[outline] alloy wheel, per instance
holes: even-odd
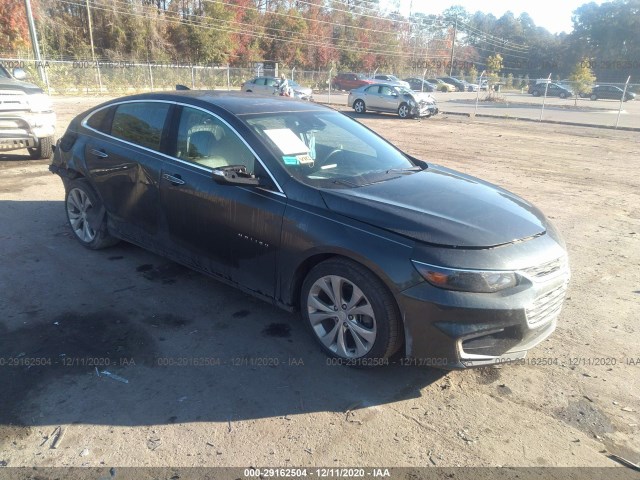
[[[90,243],[96,236],[96,232],[90,225],[88,219],[91,210],[93,206],[87,194],[81,189],[77,188],[73,188],[68,195],[66,206],[69,220],[72,228],[77,237],[83,242]]]
[[[343,277],[335,275],[327,275],[316,280],[310,288],[307,300],[308,317],[313,330],[325,347],[341,358],[360,358],[367,354],[373,346],[376,339],[377,329],[375,316],[373,308],[369,300],[359,287],[349,280]]]

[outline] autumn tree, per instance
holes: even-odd
[[[590,61],[587,59],[583,59],[575,65],[569,79],[572,83],[575,99],[574,105],[577,106],[577,99],[579,94],[590,94],[592,90],[592,87],[596,80],[596,78],[590,66]]]
[[[0,3],[0,52],[13,52],[29,48],[30,38],[26,18],[25,5],[23,0],[2,0]]]
[[[500,54],[496,54],[487,58],[486,62],[487,66],[487,73],[489,96],[493,96],[494,89],[495,85],[499,82],[500,78],[500,73],[503,68],[503,59]]]

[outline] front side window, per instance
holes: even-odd
[[[242,165],[246,167],[248,172],[253,174],[255,169],[255,158],[253,154],[235,132],[220,119],[214,115],[199,109],[188,107],[183,107],[180,116],[176,146],[173,156],[198,165],[213,169],[233,165]]]
[[[280,164],[290,175],[306,184],[327,188],[337,188],[354,187],[387,180],[419,169],[403,154],[393,146],[357,122],[337,112],[313,111],[303,112],[282,112],[242,116],[242,120],[261,138]]]
[[[111,130],[111,135],[118,138],[131,142],[144,147],[159,151],[164,124],[170,107],[168,103],[154,102],[134,102],[117,105],[114,115]]]

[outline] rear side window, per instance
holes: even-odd
[[[153,150],[160,150],[160,146],[163,128],[168,112],[170,105],[166,103],[150,102],[136,102],[117,105],[113,118],[111,133],[113,136]]]
[[[108,119],[110,118],[110,114],[115,107],[108,108],[104,108],[92,114],[87,120],[86,124],[90,127],[101,132],[105,133],[109,133],[110,129],[110,125],[107,124]]]

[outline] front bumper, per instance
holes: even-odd
[[[568,267],[564,267],[548,278],[525,280],[517,287],[492,294],[462,292],[438,289],[425,281],[398,294],[398,301],[404,316],[406,356],[416,360],[418,364],[435,366],[447,369],[460,369],[505,363],[525,357],[527,351],[546,339],[555,329],[566,291],[569,277]]]
[[[27,148],[32,148],[37,147],[40,138],[50,137],[54,135],[55,129],[56,116],[54,112],[44,112],[40,113],[24,112],[0,112],[0,151],[6,151]]]
[[[428,104],[422,102],[412,108],[412,115],[416,117],[429,117],[438,114],[439,110],[436,105],[432,104]]]

